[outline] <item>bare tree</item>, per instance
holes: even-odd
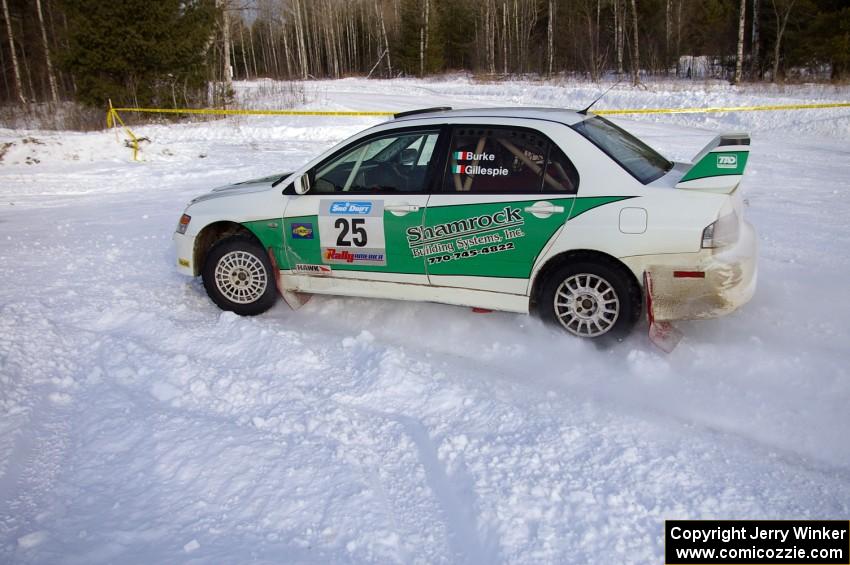
[[[420,76],[425,76],[425,64],[426,54],[428,50],[428,45],[430,8],[430,4],[429,0],[424,0],[422,7],[422,18],[420,28]]]
[[[672,0],[666,0],[665,25],[665,50],[664,54],[665,58],[664,64],[665,68],[665,75],[669,69],[670,59],[670,46],[672,11]]]
[[[746,0],[740,0],[739,13],[738,39],[737,46],[736,66],[733,84],[740,84],[742,79],[743,57],[744,48],[745,26]]]
[[[231,50],[230,21],[228,2],[219,0],[218,4],[222,10],[223,55],[223,63],[224,71],[223,75],[226,86],[229,92],[232,87],[233,71],[232,73]]]
[[[624,58],[623,21],[625,13],[625,4],[622,4],[623,8],[621,8],[620,0],[614,0],[613,6],[614,16],[614,24],[615,46],[617,62],[617,70],[618,78],[623,75],[624,71],[623,62]]]
[[[304,27],[302,19],[301,5],[300,0],[293,1],[294,8],[295,20],[296,39],[301,78],[306,79],[308,75],[308,65],[307,52],[304,34]]]
[[[388,36],[386,30],[384,14],[382,10],[379,10],[377,0],[375,0],[375,8],[378,13],[381,29],[382,35],[383,35],[385,51],[387,59],[388,73],[389,77],[392,78],[392,70],[391,55]]]
[[[508,13],[507,0],[503,1],[503,32],[502,36],[503,56],[503,73],[506,77],[508,75],[509,53],[509,48],[510,42],[509,38],[510,32],[510,28],[508,24]],[[494,62],[495,60],[495,51],[494,53]],[[494,35],[494,43],[495,41],[495,33]],[[494,23],[494,30],[495,28],[495,21]],[[495,48],[495,42],[494,44],[494,50]]]
[[[554,55],[554,29],[555,7],[555,0],[549,0],[548,5],[547,39],[547,76],[552,76]]]
[[[59,99],[57,84],[55,75],[50,55],[50,52],[41,4],[41,0],[36,0],[36,6],[40,28],[44,54],[45,56],[46,67],[51,95],[52,102],[58,105]]]
[[[581,7],[585,21],[587,32],[587,67],[592,81],[598,82],[599,78],[598,51],[598,30],[594,26],[593,14],[594,8],[592,4],[592,0],[584,0]]]
[[[752,51],[752,74],[754,80],[760,78],[760,70],[759,51],[760,47],[759,42],[759,0],[753,0],[753,16],[751,37]]]
[[[632,49],[633,51],[632,64],[633,82],[633,86],[638,86],[640,83],[640,61],[639,54],[638,31],[638,17],[636,4],[636,0],[631,0],[632,15],[633,33]]]
[[[240,46],[241,56],[243,64],[243,68],[245,75],[245,79],[250,79],[250,74],[247,62],[246,51],[246,45],[245,45],[243,29],[244,25],[240,19],[239,24],[239,28]]]
[[[15,42],[7,0],[2,0],[3,11],[7,29],[14,75],[16,91],[17,96],[21,104],[25,105],[27,104],[27,100],[24,94],[21,75],[15,48]]]
[[[773,9],[777,19],[777,35],[774,47],[774,56],[772,81],[776,83],[779,71],[781,44],[782,38],[787,25],[790,14],[796,0],[772,0]]]

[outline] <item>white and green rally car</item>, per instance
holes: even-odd
[[[618,126],[594,114],[556,109],[524,108],[456,110],[441,108],[407,112],[355,135],[290,174],[219,188],[190,202],[175,234],[178,269],[189,276],[201,275],[208,294],[220,308],[244,315],[257,315],[272,307],[279,291],[294,308],[307,293],[428,301],[515,312],[535,311],[575,335],[588,338],[622,335],[638,321],[645,300],[650,322],[714,317],[731,312],[751,299],[756,281],[756,238],[752,228],[744,219],[739,185],[749,153],[749,137],[739,134],[718,136],[689,164],[672,163]]]

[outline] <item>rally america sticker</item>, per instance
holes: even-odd
[[[352,200],[322,199],[319,205],[319,231],[322,262],[326,264],[386,266],[386,250],[384,228],[384,204],[382,200]]]

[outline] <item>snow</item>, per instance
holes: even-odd
[[[281,303],[261,318],[242,318],[215,309],[199,282],[177,275],[170,236],[187,200],[215,186],[285,171],[381,118],[255,117],[133,128],[150,139],[138,164],[114,133],[0,131],[0,355],[0,563],[400,562],[404,563],[661,562],[665,518],[845,518],[850,514],[849,303],[845,298],[850,263],[846,189],[850,173],[850,109],[730,114],[642,116],[616,120],[674,159],[688,159],[719,131],[749,130],[754,140],[745,184],[749,216],[760,237],[760,282],[752,303],[725,319],[677,324],[686,337],[670,356],[650,346],[644,326],[612,350],[559,335],[531,317],[502,313],[478,314],[459,307],[317,296],[298,312]],[[593,83],[521,81],[482,85],[456,76],[445,80],[368,81],[357,79],[306,83],[307,108],[397,110],[431,106],[540,105],[582,107],[600,91]],[[747,87],[667,81],[636,89],[620,84],[599,103],[598,108],[778,104],[850,100],[850,88],[825,86]],[[239,96],[276,91],[265,81],[238,84]],[[252,97],[254,105],[274,108],[276,100]]]

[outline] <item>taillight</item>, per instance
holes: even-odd
[[[701,248],[719,248],[734,244],[738,241],[739,233],[739,220],[735,211],[723,216],[716,221],[709,225],[703,230]]]
[[[184,213],[179,220],[178,225],[176,229],[177,233],[181,234],[185,234],[186,231],[191,220],[190,216]]]

